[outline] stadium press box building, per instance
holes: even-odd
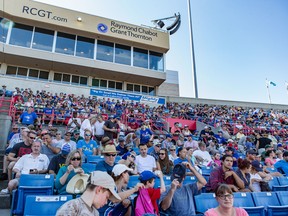
[[[16,87],[27,88],[34,90],[43,89],[50,92],[61,92],[99,96],[163,104],[166,98],[158,96],[179,96],[178,72],[166,70],[165,65],[165,55],[169,49],[169,33],[164,31],[153,28],[139,26],[53,6],[34,1],[24,0],[0,0],[1,21],[0,30],[0,60],[1,64],[0,77],[0,83],[5,84],[10,90]]]

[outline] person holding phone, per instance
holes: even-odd
[[[192,165],[187,162],[183,162],[183,163],[175,165],[171,178],[172,181],[171,186],[166,186],[166,191],[162,194],[160,200],[159,199],[160,206],[163,212],[173,216],[179,215],[184,216],[196,215],[193,196],[201,193],[202,187],[206,185],[206,181],[204,177],[199,173],[196,170]],[[191,184],[187,184],[183,185],[183,181],[186,176],[186,169],[188,169],[194,174],[197,179],[197,182]]]

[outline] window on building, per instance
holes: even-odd
[[[95,87],[99,87],[100,81],[99,79],[92,79],[92,86]]]
[[[134,92],[141,92],[140,89],[140,85],[134,85]]]
[[[164,71],[164,63],[163,54],[161,53],[150,51],[149,54],[149,69],[161,71]]]
[[[154,87],[149,87],[149,95],[150,95],[154,96],[155,94],[155,92]]]
[[[28,77],[34,79],[38,79],[39,70],[31,69],[29,69],[29,73]]]
[[[0,18],[0,42],[6,43],[7,35],[9,27],[11,21],[5,18]]]
[[[115,63],[123,64],[127,65],[131,65],[131,48],[132,47],[123,45],[117,44],[115,44]]]
[[[80,77],[80,85],[84,85],[87,86],[88,78],[86,77]]]
[[[115,81],[108,81],[108,88],[111,89],[115,89]]]
[[[100,80],[100,88],[107,88],[107,80]]]
[[[116,82],[116,89],[119,90],[123,90],[123,86],[122,88],[123,85],[122,82]]]
[[[134,48],[133,57],[133,66],[145,68],[148,68],[148,50],[140,49],[138,48]]]
[[[17,76],[27,77],[27,73],[28,69],[26,68],[18,67],[17,72]]]
[[[54,73],[54,81],[57,82],[61,82],[62,80],[62,74],[60,73]]]
[[[97,52],[96,59],[99,60],[113,62],[113,57],[114,45],[113,43],[99,40],[97,42]]]
[[[72,77],[71,84],[75,84],[79,85],[80,77],[75,75],[72,75]]]
[[[62,74],[62,83],[65,83],[70,84],[70,77],[72,77],[68,74]]]
[[[76,36],[75,35],[59,32],[57,34],[56,47],[55,52],[60,53],[66,54],[69,55],[74,55],[75,41]]]
[[[142,90],[143,95],[144,94],[147,94],[148,92],[148,87],[146,86],[141,86]]]
[[[16,76],[17,74],[17,67],[12,66],[8,66],[6,71],[6,75],[12,75]]]
[[[77,36],[76,54],[76,56],[82,57],[89,58],[93,59],[94,57],[94,48],[95,40],[93,39],[80,36]]]
[[[33,30],[33,27],[31,26],[21,24],[17,23],[14,23],[14,24],[11,31],[10,41],[9,44],[18,46],[27,47],[31,48],[31,42]]]
[[[126,88],[128,92],[129,91],[133,92],[133,84],[127,84]]]
[[[40,71],[39,78],[41,80],[48,80],[49,76],[49,72],[47,71]]]
[[[35,28],[34,35],[32,44],[32,48],[41,50],[50,51],[51,53],[53,45],[54,31],[40,28],[36,27]]]

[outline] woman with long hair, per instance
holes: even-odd
[[[238,170],[237,168],[236,173],[244,183],[245,187],[245,188],[240,190],[240,191],[245,192],[253,192],[253,188],[251,182],[251,178],[250,174],[252,165],[251,166],[251,162],[247,159],[243,159],[239,158],[237,162],[238,162]]]
[[[166,148],[161,148],[163,149],[160,149],[159,155],[159,159],[157,161],[157,170],[161,170],[164,175],[170,175],[172,174],[173,166],[173,162],[169,160],[168,152]]]

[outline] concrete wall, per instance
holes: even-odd
[[[0,137],[0,150],[4,150],[6,147],[8,135],[11,127],[11,117],[9,116],[4,115],[0,115],[0,132],[1,130]]]

